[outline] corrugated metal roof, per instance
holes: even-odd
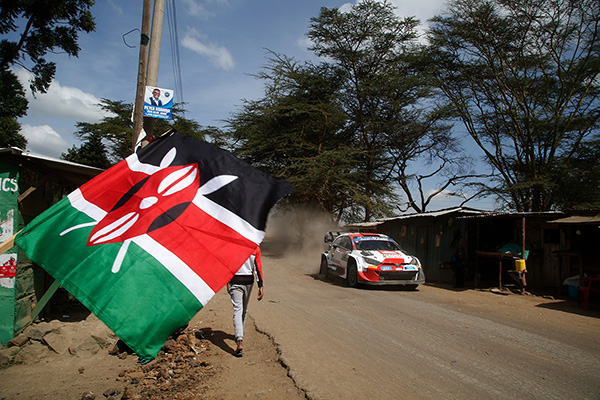
[[[567,224],[600,224],[600,214],[595,216],[572,216],[551,221],[548,223]]]
[[[386,222],[391,221],[414,218],[433,218],[449,214],[456,213],[466,215],[478,215],[482,213],[489,213],[486,211],[465,207],[456,207],[454,208],[445,209],[421,213],[415,213],[404,215],[379,219],[375,221],[349,224],[345,226],[349,227],[362,228],[370,228],[378,226]]]
[[[68,172],[74,172],[86,174],[93,176],[98,174],[104,170],[102,169],[72,162],[33,153],[29,151],[20,149],[15,147],[9,148],[0,148],[0,155],[9,154],[9,155],[27,159],[51,166],[55,169]]]
[[[420,213],[416,213],[398,216],[380,219],[381,222],[396,220],[411,218],[436,217],[453,213],[477,215],[489,213],[490,212],[466,207],[453,207],[455,208],[444,209],[435,211]]]
[[[546,212],[486,212],[479,215],[467,216],[459,217],[465,219],[475,219],[479,218],[486,219],[499,219],[504,218],[527,217],[550,217],[554,216],[558,217],[565,214],[561,211],[548,211]]]
[[[379,220],[378,221],[366,222],[360,223],[356,223],[344,225],[347,227],[354,227],[365,228],[374,227],[382,224],[385,221]]]

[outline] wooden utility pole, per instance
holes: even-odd
[[[137,84],[136,97],[134,107],[133,129],[132,142],[132,151],[135,151],[135,148],[141,135],[143,120],[143,111],[145,90],[148,59],[148,50],[150,26],[151,8],[151,0],[143,0],[143,6],[142,27],[140,45],[139,60]]]
[[[161,43],[164,9],[164,4],[165,0],[155,0],[152,21],[152,25],[148,61],[146,82],[147,80],[147,86],[156,86],[158,77],[159,63]]]
[[[149,50],[147,71],[146,82],[146,86],[157,86],[161,43],[164,9],[164,0],[154,0],[154,7],[152,19],[152,25]],[[152,135],[154,130],[154,118],[147,117],[143,119],[143,128],[147,135]],[[147,141],[143,139],[142,146],[146,145]]]

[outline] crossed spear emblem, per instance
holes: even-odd
[[[199,202],[201,196],[205,196],[218,190],[239,177],[231,175],[222,175],[214,177],[199,187],[199,173],[197,163],[184,166],[171,166],[177,154],[176,148],[172,148],[163,158],[159,167],[149,164],[142,164],[146,170],[151,171],[148,176],[137,183],[115,203],[114,207],[100,220],[74,226],[60,233],[60,237],[74,230],[95,225],[88,239],[88,246],[110,243],[122,243],[111,269],[112,273],[117,273],[120,269],[130,243],[138,237],[161,228],[173,222],[182,215],[190,204]]]

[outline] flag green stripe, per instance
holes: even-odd
[[[74,230],[62,236],[58,234],[76,225],[92,222],[91,218],[73,209],[67,199],[63,199],[49,212],[41,213],[15,240],[32,261],[41,266],[65,288],[87,307],[140,356],[150,358],[154,357],[170,334],[178,328],[184,325],[203,307],[196,297],[161,264],[132,242],[118,273],[112,273],[110,269],[122,244],[108,244],[86,247],[87,239],[93,227],[87,227]]]

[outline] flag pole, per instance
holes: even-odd
[[[0,245],[0,254],[3,254],[15,245],[15,238],[18,233],[22,231],[20,230],[11,237],[2,243]]]

